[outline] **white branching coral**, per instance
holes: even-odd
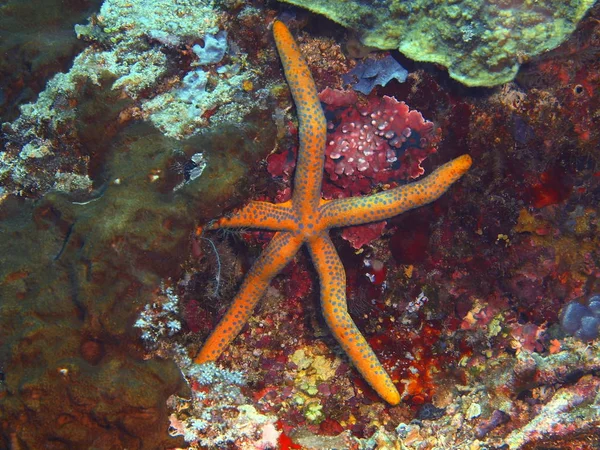
[[[156,297],[151,303],[147,304],[141,313],[139,319],[135,322],[134,326],[142,331],[141,337],[149,347],[153,347],[157,345],[160,338],[173,336],[181,330],[181,323],[179,319],[179,298],[172,287],[166,287],[163,281]]]
[[[193,391],[192,401],[173,397],[176,411],[171,417],[172,435],[182,435],[190,444],[213,448],[219,448],[234,444],[236,448],[259,449],[277,448],[277,440],[280,433],[275,427],[276,417],[263,414],[252,405],[250,400],[243,394],[242,389],[246,382],[244,375],[238,371],[222,369],[213,362],[201,364],[190,364],[182,369]]]

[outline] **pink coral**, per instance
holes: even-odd
[[[349,227],[343,229],[341,234],[343,238],[349,242],[354,249],[359,249],[363,246],[368,244],[382,235],[388,222],[384,221],[382,222],[377,222],[369,224]]]
[[[326,109],[328,121],[328,140],[326,148],[325,172],[336,187],[349,191],[350,195],[369,192],[373,184],[394,182],[404,179],[418,177],[424,172],[420,164],[429,154],[435,152],[435,146],[440,139],[440,130],[435,128],[433,123],[424,119],[420,112],[411,109],[403,102],[398,102],[394,97],[369,95],[364,103],[359,103],[356,94],[327,88],[319,95]],[[338,189],[324,189],[326,196],[334,197],[347,196]]]

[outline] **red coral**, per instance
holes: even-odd
[[[211,330],[214,324],[206,310],[202,309],[198,301],[191,298],[185,305],[183,311],[183,318],[190,331],[194,333],[204,332],[207,333]]]
[[[435,128],[432,122],[425,120],[419,111],[412,110],[403,102],[398,102],[394,97],[369,95],[364,103],[358,103],[356,95],[351,95],[346,91],[338,91],[327,88],[319,96],[324,104],[328,121],[328,139],[326,150],[325,171],[334,187],[324,186],[325,197],[338,197],[369,193],[374,184],[395,182],[402,179],[415,178],[423,173],[421,163],[427,156],[435,151],[435,145],[440,141],[440,130]]]
[[[533,183],[530,189],[532,200],[531,202],[535,208],[542,208],[546,206],[557,204],[565,200],[571,195],[572,187],[564,173],[560,168],[554,168],[540,174],[539,181]]]
[[[292,192],[290,188],[292,175],[295,167],[296,151],[286,151],[288,152],[277,153],[273,153],[267,157],[267,169],[270,174],[275,177],[280,177],[282,181],[286,186],[279,190],[272,200],[277,203],[281,203],[290,200]]]
[[[383,233],[387,223],[386,221],[379,222],[356,226],[348,227],[343,229],[341,235],[346,240],[351,244],[353,248],[358,249],[365,245],[369,244],[376,239],[378,239]]]

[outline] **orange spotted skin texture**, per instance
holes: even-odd
[[[274,276],[290,262],[303,244],[307,245],[319,277],[323,315],[331,331],[354,365],[368,383],[384,400],[393,405],[400,403],[400,394],[367,342],[354,323],[347,310],[345,290],[346,285],[345,270],[328,233],[329,228],[363,224],[386,219],[436,200],[471,167],[471,156],[464,155],[445,164],[420,181],[372,195],[327,201],[320,198],[326,139],[326,122],[317,94],[316,87],[309,70],[288,28],[281,21],[275,21],[272,28],[286,77],[296,105],[299,122],[299,148],[292,200],[284,203],[251,202],[231,216],[219,219],[208,229],[242,227],[276,230],[276,234],[249,272],[232,304],[195,359],[196,364],[216,360],[227,346],[239,333]]]

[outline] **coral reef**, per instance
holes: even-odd
[[[77,38],[72,31],[75,24],[83,21],[100,6],[102,0],[70,0],[67,7],[62,0],[35,0],[24,2],[17,0],[4,1],[0,7],[0,25],[3,31],[3,37],[0,43],[0,50],[4,56],[0,62],[0,116],[3,121],[12,121],[18,116],[18,104],[34,101],[35,97],[43,88],[47,80],[57,72],[67,70],[74,56],[81,51],[85,44]]]
[[[451,77],[469,86],[494,86],[511,81],[517,73],[519,66],[530,58],[555,48],[565,41],[589,8],[594,4],[594,0],[584,0],[567,2],[555,1],[540,5],[535,2],[489,2],[477,0],[465,0],[448,3],[440,3],[429,0],[406,2],[398,0],[390,0],[373,4],[354,0],[342,3],[325,0],[283,0],[290,3],[324,15],[330,19],[358,33],[364,44],[380,49],[397,49],[412,60],[436,63],[447,67]]]
[[[192,445],[215,448],[223,448],[235,443],[237,448],[249,448],[261,450],[276,448],[280,432],[276,428],[276,416],[262,414],[257,410],[250,399],[244,395],[241,389],[246,383],[242,373],[219,368],[213,363],[196,365],[187,360],[183,369],[187,379],[193,388],[193,399],[187,400],[173,397],[174,411],[171,417],[171,434],[175,436],[181,435]]]
[[[172,1],[154,2],[150,5],[136,2],[104,1],[99,12],[88,24],[75,26],[78,36],[94,42],[75,58],[69,72],[56,74],[48,83],[35,102],[22,105],[20,115],[15,121],[4,123],[3,128],[9,137],[0,159],[0,176],[6,193],[18,193],[22,195],[41,195],[50,190],[80,193],[84,195],[94,188],[89,172],[94,150],[81,145],[92,132],[90,122],[102,117],[103,125],[110,130],[108,138],[129,122],[141,117],[157,126],[165,136],[181,139],[196,134],[210,125],[240,124],[256,105],[258,93],[251,94],[242,87],[253,78],[247,68],[246,55],[238,51],[236,46],[228,46],[226,33],[219,29],[219,21],[223,13],[213,8],[209,2],[185,1],[172,8]],[[232,49],[225,60],[225,51]],[[99,109],[97,99],[103,99]],[[197,43],[204,42],[204,48]]]
[[[344,78],[366,53],[343,28],[311,13],[273,2],[202,1],[148,2],[109,0],[100,11],[99,1],[37,2],[3,2],[0,21],[9,32],[0,45],[7,56],[0,64],[5,82],[0,87],[3,126],[0,172],[0,448],[28,449],[315,448],[594,450],[600,446],[598,404],[600,357],[595,319],[600,282],[600,134],[595,124],[600,113],[600,5],[593,6],[562,45],[537,57],[516,51],[503,54],[499,75],[524,61],[514,81],[488,89],[470,88],[450,80],[443,72],[391,53],[409,72],[405,81],[373,86],[368,96],[354,91]],[[289,201],[297,153],[298,121],[268,27],[276,16],[287,20],[314,77],[330,127],[328,141],[342,142],[342,127],[352,122],[373,129],[371,113],[388,108],[419,116],[419,127],[434,124],[427,146],[406,148],[404,154],[427,149],[427,159],[410,161],[411,171],[387,162],[384,170],[358,170],[358,160],[330,159],[323,180],[324,194],[333,199],[367,195],[397,186],[466,152],[475,160],[470,172],[436,203],[368,227],[349,227],[330,235],[346,271],[347,309],[404,399],[396,407],[384,403],[354,369],[332,337],[320,312],[318,280],[307,256],[301,252],[272,280],[257,311],[215,364],[194,365],[191,360],[226,311],[243,278],[274,234],[267,231],[210,232],[206,224],[254,200]],[[443,21],[430,27],[431,34],[445,26],[440,38],[480,57],[485,30],[467,25],[488,23],[483,15],[498,7],[498,33],[507,25],[507,13],[527,11],[532,2],[491,2],[469,21],[462,16],[475,1],[430,8],[432,20],[455,6],[454,28]],[[567,8],[584,8],[582,2],[562,2],[541,25],[542,30]],[[409,18],[421,19],[420,2],[401,2],[414,8]],[[572,15],[556,26],[566,32],[578,19]],[[396,148],[376,132],[378,149]],[[447,55],[449,51],[433,37],[432,43]],[[87,25],[68,32],[92,13]],[[541,30],[533,23],[523,34]]]
[[[242,128],[224,120],[208,123],[198,135],[182,141],[170,140],[148,123],[144,124],[138,109],[159,85],[147,83],[142,90],[134,88],[130,61],[149,57],[138,67],[147,79],[160,83],[179,72],[181,65],[168,62],[180,58],[182,52],[161,53],[168,45],[146,39],[144,32],[127,39],[128,25],[119,30],[101,30],[96,16],[90,26],[96,42],[77,57],[69,73],[56,75],[34,103],[22,106],[22,116],[6,125],[2,158],[1,251],[4,256],[0,269],[0,354],[1,380],[0,393],[0,448],[115,448],[148,449],[181,447],[184,438],[169,438],[167,398],[175,393],[188,398],[192,395],[179,370],[170,359],[150,358],[141,343],[177,332],[177,309],[167,305],[170,285],[160,289],[160,280],[179,279],[180,258],[196,219],[206,220],[220,212],[220,205],[238,201],[230,190],[242,179],[254,178],[250,171],[274,146],[275,129],[265,119],[271,115],[255,103]],[[165,75],[160,80],[142,69],[153,66],[152,54],[165,62]],[[202,32],[195,22],[192,37]],[[192,163],[203,170],[184,169]],[[159,353],[163,346],[156,344],[152,350]],[[190,1],[189,10],[198,11]]]
[[[129,310],[151,292],[142,288],[127,268],[136,259],[135,255],[118,254],[115,249],[126,251],[116,235],[89,241],[88,236],[102,234],[93,215],[81,216],[81,209],[88,209],[48,196],[43,203],[32,208],[19,203],[4,204],[2,228],[2,252],[5,256],[0,275],[1,305],[0,359],[2,363],[1,407],[0,420],[2,431],[1,448],[40,448],[56,442],[57,448],[109,448],[113,447],[146,448],[175,445],[178,441],[167,439],[168,415],[164,405],[170,394],[186,395],[184,382],[178,369],[171,361],[156,359],[147,361],[129,326]],[[111,248],[113,268],[101,256]]]
[[[134,125],[125,129],[109,154],[104,168],[112,180],[100,191],[81,202],[57,193],[47,194],[38,204],[9,196],[2,205],[2,254],[6,255],[1,270],[0,356],[3,374],[0,419],[6,438],[25,448],[40,448],[46,442],[58,439],[68,446],[82,448],[112,444],[120,448],[153,448],[174,446],[166,440],[167,418],[166,400],[172,393],[185,391],[181,373],[169,360],[148,360],[139,340],[171,335],[178,327],[175,307],[167,303],[172,294],[168,287],[160,288],[159,279],[179,278],[179,258],[188,241],[194,221],[187,208],[196,202],[198,215],[206,211],[205,220],[215,214],[210,208],[218,204],[231,182],[248,170],[242,160],[259,150],[243,135],[223,141],[221,134],[207,133],[189,142],[192,147],[215,148],[216,153],[208,152],[206,173],[173,192],[173,188],[181,175],[169,172],[172,162],[171,143],[147,125]],[[244,154],[233,167],[219,149],[228,149],[230,144]],[[122,378],[120,391],[115,391],[115,374]],[[267,144],[270,138],[263,136],[260,141]]]

